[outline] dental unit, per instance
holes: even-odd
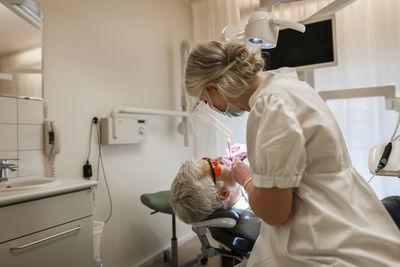
[[[393,176],[400,177],[400,163],[398,159],[400,156],[400,143],[399,136],[396,136],[400,120],[400,116],[396,126],[389,142],[385,142],[374,146],[370,149],[368,159],[368,167],[371,174],[383,176]],[[362,97],[381,96],[385,97],[385,105],[386,109],[396,111],[400,113],[400,99],[395,96],[396,89],[394,85],[387,85],[385,86],[368,87],[340,90],[322,91],[318,94],[326,101],[332,99],[340,99]]]

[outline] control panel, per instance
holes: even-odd
[[[100,119],[101,139],[101,144],[106,145],[129,144],[143,143],[143,142],[147,141],[147,121],[133,117],[119,117],[115,118],[115,129],[113,126],[113,118],[108,117]]]

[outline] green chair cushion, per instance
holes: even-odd
[[[172,207],[169,202],[170,198],[170,192],[169,190],[167,191],[161,191],[154,193],[142,194],[140,198],[143,204],[151,209],[164,213],[171,214],[172,216],[173,212]]]

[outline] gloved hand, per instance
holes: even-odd
[[[250,174],[250,170],[249,167],[238,158],[234,158],[234,161],[231,167],[233,178],[235,181],[244,187],[251,181],[253,180],[253,179]]]

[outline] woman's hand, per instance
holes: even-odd
[[[293,189],[289,188],[281,189],[276,187],[270,188],[258,188],[252,183],[253,179],[251,176],[249,167],[238,158],[235,158],[232,167],[232,174],[234,180],[245,188],[249,198],[249,203],[251,208],[257,216],[264,220],[266,223],[272,226],[281,224],[287,221],[291,213],[293,197]]]
[[[251,174],[250,176],[250,171],[249,167],[238,158],[235,158],[233,163],[232,166],[232,172],[233,178],[236,182],[245,187],[252,179]]]

